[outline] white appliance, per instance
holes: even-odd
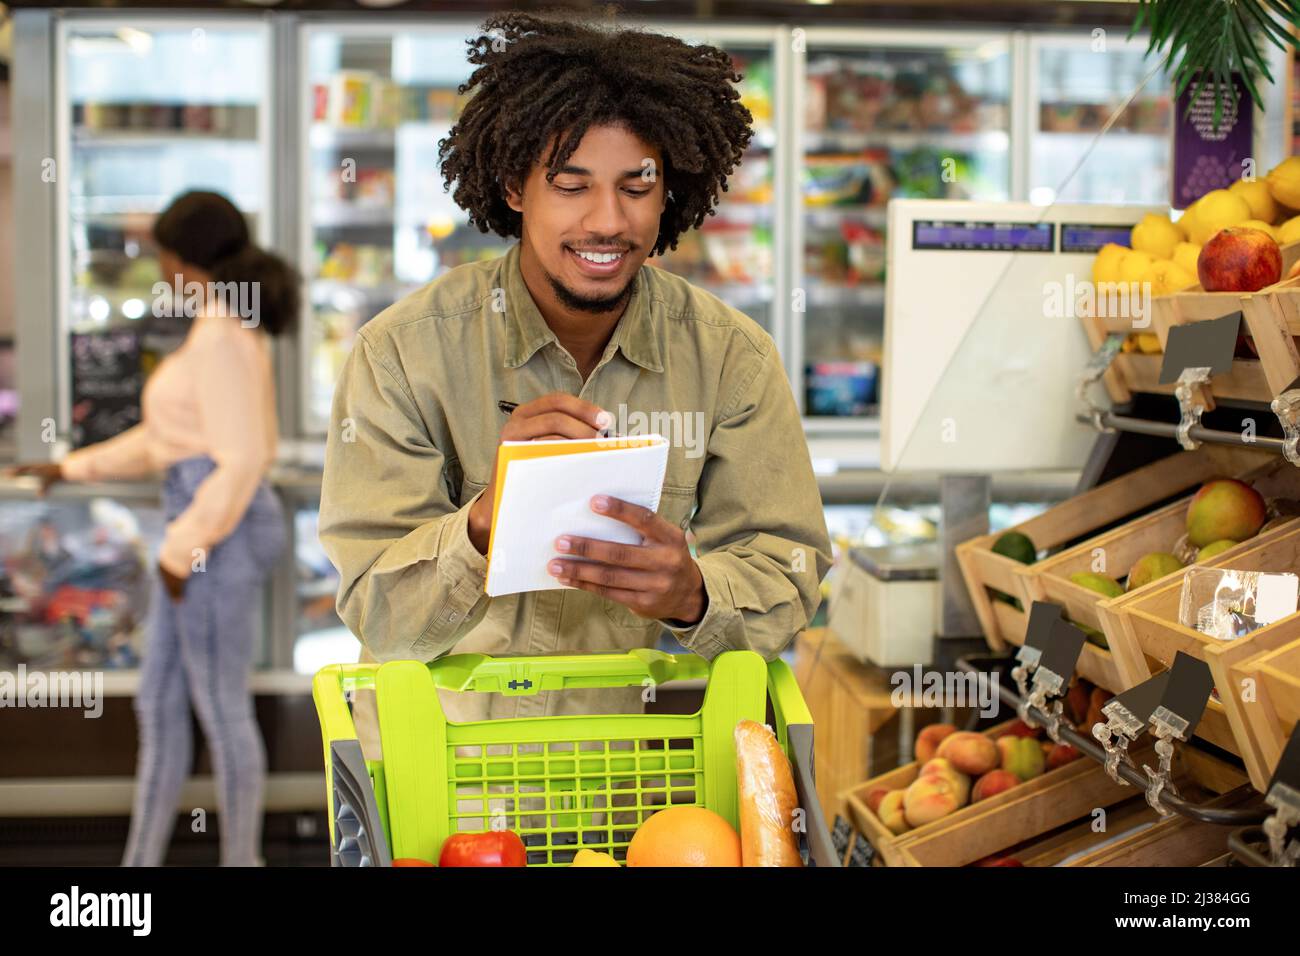
[[[1094,253],[1104,242],[1128,243],[1130,228],[1154,207],[1064,204],[1042,207],[1026,203],[896,200],[889,204],[882,417],[881,464],[885,471],[977,473],[1081,468],[1096,434],[1092,427],[1077,423],[1077,383],[1091,352],[1077,311],[1081,284],[1090,282]]]

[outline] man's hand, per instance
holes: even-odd
[[[186,583],[186,579],[177,576],[169,571],[160,563],[157,567],[165,589],[173,602],[178,602],[183,599]]]
[[[697,623],[704,615],[709,603],[702,576],[689,551],[683,531],[647,509],[616,498],[599,496],[592,499],[592,509],[627,524],[641,534],[644,540],[641,545],[631,545],[568,535],[557,539],[556,549],[581,560],[554,559],[547,568],[561,583],[592,592],[624,605],[641,617],[671,621],[686,626]]]
[[[613,417],[594,404],[565,393],[556,392],[518,406],[503,426],[499,442],[544,439],[580,439],[596,437],[613,423]],[[468,537],[480,554],[487,554],[493,502],[497,478],[494,460],[491,479],[469,514]]]

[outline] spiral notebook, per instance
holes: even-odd
[[[496,490],[489,541],[486,594],[496,596],[564,587],[546,569],[551,558],[566,557],[554,549],[555,539],[566,534],[628,544],[641,544],[641,536],[631,526],[591,510],[590,501],[596,495],[608,495],[657,511],[667,465],[669,442],[659,434],[646,436],[567,440],[503,442],[498,449]]]

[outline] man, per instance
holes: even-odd
[[[338,611],[374,659],[434,659],[444,654],[547,655],[653,647],[666,626],[684,647],[710,658],[727,649],[753,649],[771,660],[812,618],[831,555],[822,508],[797,410],[773,340],[752,320],[678,277],[642,264],[704,220],[751,139],[750,117],[733,86],[738,79],[725,52],[672,38],[519,14],[491,17],[470,47],[472,98],[439,150],[444,180],[477,227],[520,239],[501,259],[459,267],[395,304],[361,329],[338,383],[327,447],[320,516],[321,543],[341,575]],[[498,441],[594,437],[630,414],[677,413],[673,421],[701,423],[699,443],[673,442],[658,515],[614,499],[591,505],[641,532],[641,547],[562,537],[556,549],[575,558],[552,562],[555,590],[488,598],[483,590]],[[533,696],[441,695],[452,719],[640,710],[642,687],[540,693]],[[698,559],[688,550],[686,528],[697,538]],[[518,403],[507,416],[497,403]]]

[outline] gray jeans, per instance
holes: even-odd
[[[221,865],[259,865],[266,754],[256,724],[248,681],[258,630],[256,618],[260,594],[268,574],[286,547],[286,529],[280,501],[266,482],[262,482],[236,530],[207,553],[205,570],[191,574],[182,601],[173,602],[159,580],[155,586],[153,628],[146,649],[135,706],[139,732],[137,778],[131,824],[123,866],[161,866],[178,810],[180,794],[192,763],[191,704],[195,710],[211,754],[217,790]],[[187,506],[199,484],[216,466],[207,456],[177,462],[167,470],[163,490],[164,513],[170,522]],[[196,808],[184,808],[188,819],[197,819]]]

